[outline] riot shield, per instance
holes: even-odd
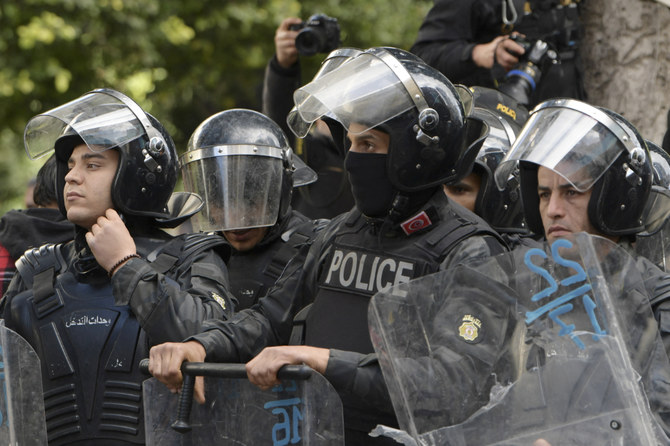
[[[205,393],[206,403],[202,405],[192,401],[191,392],[182,391],[182,395],[189,393],[185,399],[171,393],[168,389],[154,378],[146,380],[143,385],[145,413],[146,444],[159,446],[220,444],[244,446],[265,445],[315,445],[338,446],[344,445],[342,405],[337,393],[323,376],[304,366],[291,366],[288,371],[298,372],[279,374],[282,384],[266,392],[248,382],[243,364],[209,364],[185,363],[181,371],[205,376]],[[183,417],[184,405],[190,409],[190,415]],[[204,372],[192,372],[198,368]]]
[[[555,445],[665,445],[661,424],[666,425],[669,363],[649,303],[649,298],[634,259],[618,246],[605,239],[578,233],[574,238],[557,240],[553,245],[516,251],[468,266],[459,266],[374,295],[369,308],[370,331],[402,430],[394,434],[405,439],[405,444],[465,446],[505,445],[530,446],[540,439]],[[454,316],[469,298],[488,308],[494,302],[506,302],[513,317],[508,320],[504,348],[490,365],[490,373],[477,381],[455,386],[457,365],[476,360],[483,347],[473,343],[465,350],[452,347],[459,336],[484,346],[492,317],[480,318],[477,308],[454,324]],[[494,310],[498,315],[505,314],[500,306]],[[391,437],[394,432],[381,430]]]
[[[0,444],[16,446],[23,445],[46,445],[47,441],[40,361],[37,355],[28,342],[15,332],[5,327],[4,321],[0,319],[0,379],[2,386],[0,393]]]

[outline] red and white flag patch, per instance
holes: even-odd
[[[423,211],[411,218],[401,223],[400,225],[406,235],[410,235],[433,224],[426,212]]]

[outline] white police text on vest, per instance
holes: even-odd
[[[415,267],[411,260],[385,256],[369,252],[349,250],[342,248],[335,248],[323,285],[348,289],[366,294],[373,294],[380,291],[385,291],[394,286],[402,283],[406,283],[414,277]],[[394,294],[404,296],[407,292],[394,289]]]

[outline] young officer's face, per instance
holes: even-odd
[[[476,201],[481,185],[481,177],[478,173],[472,172],[472,173],[460,180],[458,183],[449,185],[443,185],[444,193],[452,200],[474,213]]]
[[[588,215],[588,204],[592,193],[592,189],[582,192],[578,191],[562,176],[550,169],[540,166],[538,170],[538,183],[539,209],[547,241],[551,243],[557,239],[573,233],[584,232],[595,235],[601,235],[590,222]]]
[[[90,150],[86,144],[81,144],[75,147],[68,161],[69,170],[65,177],[64,200],[68,220],[88,230],[106,210],[113,207],[111,194],[112,184],[119,162],[119,153],[115,150],[108,150],[97,153]]]

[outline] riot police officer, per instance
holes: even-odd
[[[290,207],[293,188],[312,183],[317,175],[293,154],[285,134],[277,124],[263,114],[251,110],[232,109],[210,116],[197,127],[189,141],[187,152],[180,158],[185,190],[197,193],[205,200],[204,210],[192,217],[193,226],[202,232],[220,231],[234,250],[227,264],[232,291],[237,299],[236,310],[248,308],[257,302],[277,280],[288,262],[299,250],[301,245],[309,242],[326,221],[311,220]]]
[[[76,226],[74,240],[65,244],[46,245],[28,252],[17,262],[17,272],[3,300],[4,324],[28,340],[41,359],[49,444],[144,444],[142,382],[145,378],[139,371],[139,360],[147,356],[150,345],[184,338],[200,331],[204,318],[225,318],[232,310],[224,262],[228,251],[221,236],[195,235],[174,238],[159,228],[175,226],[191,215],[181,210],[193,207],[191,194],[171,198],[178,174],[175,145],[163,126],[123,93],[101,88],[31,119],[25,130],[25,147],[32,159],[55,149],[58,204],[62,213]]]
[[[494,172],[510,148],[528,117],[528,110],[506,94],[490,88],[476,86],[469,89],[473,92],[472,115],[481,118],[489,127],[489,132],[474,162],[472,172],[457,182],[443,185],[445,193],[452,200],[480,216],[502,235],[511,247],[528,242],[528,232],[524,219],[519,186],[519,180],[516,171],[512,172],[503,189],[498,188],[494,178]]]
[[[323,374],[337,390],[343,402],[346,445],[389,444],[389,439],[368,437],[368,433],[376,424],[397,425],[387,390],[372,347],[367,322],[367,303],[375,292],[447,267],[505,251],[503,241],[482,219],[458,206],[452,206],[442,191],[442,183],[456,181],[469,171],[485,135],[485,125],[476,119],[467,119],[456,88],[440,73],[406,51],[393,48],[371,48],[295,92],[297,116],[307,125],[323,118],[338,132],[346,131],[346,140],[340,142],[347,151],[345,163],[356,204],[355,209],[332,220],[311,245],[304,262],[289,264],[285,275],[260,303],[256,311],[244,310],[231,321],[211,321],[202,333],[181,344],[170,343],[152,348],[150,371],[174,390],[181,386],[180,361],[246,361],[249,380],[265,389],[277,383],[276,372],[283,365],[304,363]],[[482,309],[473,300],[454,314],[453,326],[443,328],[454,341],[453,358],[442,364],[451,374],[464,378],[463,392],[481,392],[493,355],[498,355],[504,344],[504,336],[476,336],[468,341],[457,332],[467,314],[473,314],[495,333],[507,324],[507,313]],[[287,343],[296,311],[310,302],[311,306],[304,320],[303,345],[277,346]],[[464,359],[475,350],[482,362]],[[456,418],[468,416],[462,409],[453,410]],[[197,385],[196,396],[202,400],[202,388]]]
[[[530,230],[552,242],[574,233],[583,232],[604,237],[616,243],[634,257],[660,331],[666,354],[670,355],[670,336],[668,332],[668,317],[670,306],[670,276],[644,257],[636,254],[632,247],[636,234],[644,230],[644,215],[652,184],[652,168],[651,157],[646,143],[632,124],[614,112],[571,99],[557,99],[544,102],[535,107],[512,149],[496,170],[495,177],[498,184],[503,184],[517,164],[520,171],[521,191],[526,220]],[[654,371],[651,366],[652,376],[643,376],[648,397],[654,410],[662,410],[659,414],[666,432],[670,432],[665,400],[661,386],[652,384]],[[609,271],[614,275],[621,272]]]

